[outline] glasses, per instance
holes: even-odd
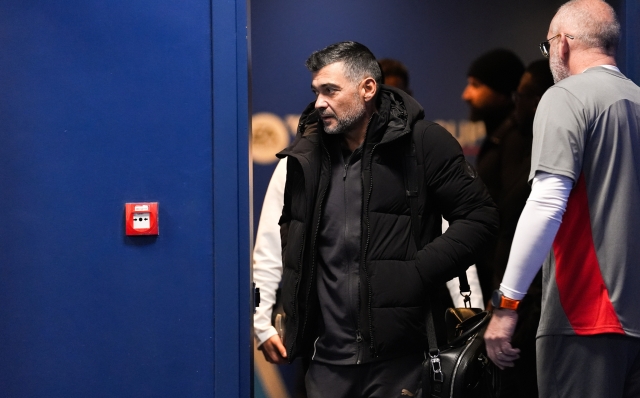
[[[558,35],[552,37],[547,40],[540,43],[539,47],[542,53],[545,58],[549,58],[550,42],[554,39],[559,37],[563,35],[561,34],[556,34]],[[566,37],[570,39],[574,39],[574,36],[569,35],[565,34]]]

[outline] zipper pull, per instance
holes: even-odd
[[[346,180],[347,175],[348,163],[344,165],[344,168],[343,181]]]
[[[356,333],[356,342],[361,343],[363,339],[361,334],[359,330]]]

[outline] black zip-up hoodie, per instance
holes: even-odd
[[[362,206],[360,258],[360,292],[359,321],[363,338],[369,349],[363,353],[362,362],[408,354],[424,348],[426,343],[424,322],[428,298],[435,287],[451,279],[473,264],[478,255],[497,232],[498,213],[484,186],[464,158],[459,144],[445,129],[435,123],[423,121],[424,110],[412,97],[400,90],[382,85],[378,99],[378,111],[370,121],[362,151]],[[318,307],[317,282],[317,238],[325,194],[331,179],[331,160],[324,142],[326,134],[312,102],[301,116],[296,139],[279,157],[288,157],[283,215],[280,220],[283,255],[282,302],[286,316],[284,341],[290,362],[298,356],[310,356],[317,333]],[[411,212],[406,190],[404,158],[412,138],[415,144],[419,190],[420,248],[416,247],[411,228]],[[449,230],[441,236],[441,216],[450,222]]]

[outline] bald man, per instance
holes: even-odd
[[[640,88],[619,72],[614,59],[621,28],[612,7],[600,0],[576,0],[563,4],[551,22],[546,41],[540,44],[541,52],[549,59],[555,85],[546,92],[539,103],[534,122],[531,170],[529,175],[532,191],[518,224],[504,278],[490,300],[496,311],[485,334],[488,356],[500,368],[511,367],[519,355],[519,349],[510,343],[518,317],[516,310],[543,261],[543,290],[542,313],[536,341],[538,385],[540,397],[640,397],[640,287],[640,151]]]

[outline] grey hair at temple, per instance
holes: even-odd
[[[315,52],[307,59],[305,64],[309,71],[316,72],[328,65],[338,62],[343,62],[346,76],[352,83],[356,84],[367,77],[371,77],[376,81],[378,85],[382,84],[382,75],[380,67],[373,53],[365,46],[359,43],[351,41],[345,41],[330,45],[323,49]]]

